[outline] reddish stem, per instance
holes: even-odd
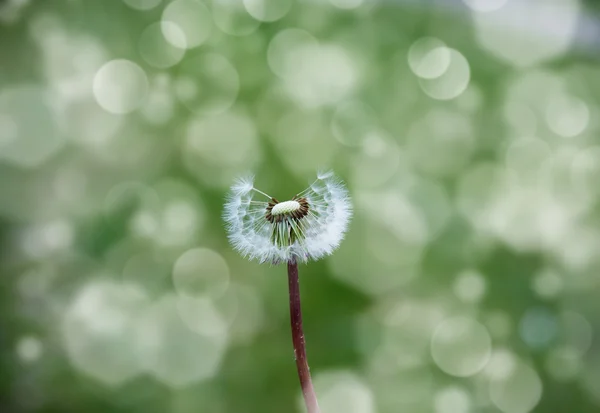
[[[302,319],[298,270],[297,262],[288,262],[289,295],[292,336],[295,357],[298,373],[303,394],[308,413],[320,413],[320,411],[311,378],[306,355],[306,349],[302,323]]]

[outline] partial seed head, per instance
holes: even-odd
[[[268,261],[275,263],[297,261],[305,262],[310,259],[318,259],[331,253],[339,244],[343,237],[352,213],[347,190],[344,185],[329,171],[319,175],[311,185],[290,200],[282,202],[255,188],[251,177],[236,181],[225,205],[224,215],[230,240],[235,248],[243,254],[261,262]],[[263,201],[253,199],[257,194],[268,199]]]

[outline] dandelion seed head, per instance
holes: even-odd
[[[339,245],[345,234],[352,212],[349,196],[344,184],[337,179],[331,171],[318,174],[316,181],[303,191],[299,193],[290,200],[281,202],[253,186],[253,177],[238,178],[232,187],[225,204],[223,217],[227,228],[229,239],[233,247],[246,257],[263,262],[279,263],[283,262],[316,260],[332,253]]]

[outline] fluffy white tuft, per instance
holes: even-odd
[[[319,259],[330,254],[338,247],[344,236],[352,215],[352,209],[348,192],[343,183],[331,172],[318,173],[318,178],[309,188],[298,194],[296,198],[305,197],[309,205],[309,213],[299,221],[303,237],[295,240],[289,245],[282,246],[273,241],[273,232],[275,224],[266,219],[267,208],[270,196],[254,188],[252,177],[238,179],[232,187],[225,204],[223,216],[232,246],[244,256],[263,262],[281,263],[294,260],[302,262]],[[298,225],[290,221],[290,225]]]
[[[254,176],[248,175],[249,176],[244,176],[236,179],[231,189],[232,193],[241,195],[245,194],[249,192],[253,189]]]

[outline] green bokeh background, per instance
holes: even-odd
[[[7,0],[0,3],[0,412],[144,412],[271,413],[303,411],[290,337],[285,266],[258,265],[239,256],[229,247],[221,218],[224,197],[235,176],[252,171],[258,188],[282,200],[310,185],[318,168],[332,168],[349,185],[355,214],[345,241],[331,257],[299,267],[308,357],[324,413],[528,413],[591,413],[600,410],[599,198],[600,20],[597,1],[413,1],[175,0]],[[166,19],[164,10],[177,2],[188,5]],[[500,9],[486,12],[477,9],[493,3]]]

